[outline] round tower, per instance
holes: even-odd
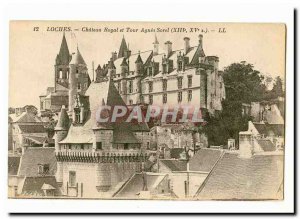
[[[60,112],[57,124],[54,130],[55,132],[55,153],[60,152],[60,148],[59,143],[61,141],[67,136],[69,127],[69,123],[70,123],[69,119],[65,106],[63,105]],[[57,162],[57,167],[56,178],[57,182],[62,183],[63,181],[63,171],[62,162]]]
[[[72,60],[70,64],[70,68],[69,83],[69,108],[68,112],[70,117],[70,119],[72,115],[75,102],[75,97],[77,93],[77,80],[76,76],[78,69],[78,65],[76,60],[76,56],[73,56]]]

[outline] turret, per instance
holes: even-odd
[[[110,59],[110,61],[108,63],[108,75],[106,76],[108,76],[110,80],[115,76],[116,72],[116,68],[112,59]]]
[[[68,86],[68,81],[69,67],[69,63],[71,60],[71,56],[68,47],[67,42],[65,36],[65,34],[63,34],[63,36],[59,52],[56,57],[55,64],[55,91],[57,88],[57,84],[59,84],[62,86],[67,88]]]
[[[74,106],[75,98],[75,97],[77,93],[77,86],[78,80],[76,76],[78,70],[78,66],[74,55],[73,58],[70,64],[70,68],[69,83],[69,108],[68,112],[70,116],[72,115]]]
[[[155,41],[153,43],[154,46],[153,55],[158,55],[159,53],[159,43],[157,39],[157,37],[155,34]]]
[[[126,58],[123,58],[122,62],[120,66],[121,66],[121,76],[124,77],[126,76],[126,73],[128,73],[128,63],[126,62]]]
[[[169,58],[172,53],[172,42],[168,41],[164,43],[166,44],[165,45],[167,58]]]
[[[135,62],[135,70],[137,75],[141,75],[143,71],[143,62],[139,53],[138,56]]]
[[[59,142],[64,139],[67,135],[69,127],[69,123],[70,123],[69,117],[66,110],[65,106],[63,105],[59,114],[58,122],[57,123],[54,130],[55,132],[55,150],[58,151],[60,150],[59,146]]]

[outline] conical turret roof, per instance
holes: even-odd
[[[67,130],[69,127],[69,117],[66,111],[66,110],[65,106],[62,106],[61,111],[59,115],[58,121],[56,126],[55,129],[56,130]]]
[[[60,48],[59,54],[57,56],[56,60],[56,64],[59,64],[68,65],[70,61],[70,54],[67,43],[65,36],[65,34],[63,34],[63,36]]]
[[[118,55],[118,58],[124,57],[126,53],[128,50],[128,49],[124,36],[123,36],[120,47]]]
[[[73,55],[72,60],[70,64],[74,64],[79,65],[79,64],[87,66],[86,65],[86,64],[78,48],[78,47],[77,45],[77,50],[75,54]]]

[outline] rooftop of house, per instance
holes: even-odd
[[[159,162],[169,169],[171,170],[169,171],[187,171],[187,161],[185,160],[166,159],[160,159]]]
[[[128,180],[128,182],[113,196],[117,198],[135,199],[139,198],[139,195],[142,190],[143,192],[144,182],[145,184],[144,179],[146,182],[148,191],[152,191],[162,182],[165,177],[167,177],[167,174],[151,173],[144,173],[145,174],[143,177],[143,173],[136,173]]]
[[[24,112],[19,115],[15,114],[11,114],[9,115],[10,119],[11,122],[16,123],[40,123],[42,122],[40,118],[33,114],[29,112],[25,112],[27,111]]]
[[[273,144],[270,140],[266,139],[256,139],[257,143],[260,145],[263,150],[264,151],[268,151],[266,152],[272,151],[276,151],[276,145]]]
[[[225,153],[210,173],[200,188],[197,193],[196,198],[201,199],[226,200],[224,199],[239,200],[278,199],[282,199],[283,195],[280,189],[283,179],[283,155],[255,155],[251,158],[247,159],[240,158],[237,153]]]
[[[259,123],[253,123],[256,129],[259,133],[264,135],[267,136],[273,135],[278,136],[284,136],[284,124],[277,124]]]
[[[149,131],[147,124],[143,123],[131,123],[125,122],[126,118],[121,118],[115,122],[98,122],[97,120],[98,114],[97,116],[98,111],[101,106],[106,105],[111,107],[118,106],[126,106],[120,95],[116,89],[113,82],[110,80],[97,83],[91,83],[86,93],[89,98],[90,113],[84,123],[80,125],[71,124],[67,137],[59,143],[92,143],[92,141],[94,134],[93,130],[100,129],[106,129],[114,130],[113,137],[115,143],[127,143],[138,144],[140,143],[134,135],[133,131]],[[59,121],[65,121],[66,119],[62,118],[62,116],[67,117],[67,113],[62,113],[64,109],[63,108],[60,116]],[[113,110],[109,110],[108,114],[111,118]],[[61,126],[59,122],[58,125]],[[59,128],[58,126],[55,128]]]
[[[215,149],[203,148],[199,150],[198,150],[194,156],[190,159],[189,166],[190,164],[189,169],[192,171],[197,171],[210,172],[214,166],[221,157],[223,155],[223,151],[221,150]]]
[[[22,195],[26,195],[25,196],[29,195],[30,197],[35,196],[39,197],[41,196],[45,196],[45,194],[43,190],[50,190],[54,192],[53,196],[57,196],[61,195],[61,193],[54,176],[40,176],[36,177],[26,177],[24,180],[22,190]]]
[[[32,147],[30,147],[25,150],[20,163],[19,176],[34,177],[41,176],[41,175],[38,170],[39,165],[49,164],[49,172],[42,175],[48,175],[52,176],[55,174],[56,170],[56,164],[57,166],[55,155],[55,149],[53,148]]]
[[[176,159],[180,159],[181,157],[180,155],[184,152],[184,148],[171,148],[170,151],[170,158]]]
[[[43,124],[36,124],[24,125],[19,124],[18,126],[23,134],[41,133],[46,133],[46,130]]]

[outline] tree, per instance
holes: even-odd
[[[284,96],[283,85],[282,80],[278,75],[275,80],[275,82],[271,92],[272,92],[272,94],[274,97],[275,98]]]
[[[239,63],[234,63],[224,69],[224,73],[223,75],[225,87],[226,96],[226,100],[231,101],[240,101],[245,103],[249,103],[252,101],[259,101],[263,99],[266,88],[264,84],[262,83],[264,78],[259,71],[255,70],[253,65],[245,62]]]
[[[238,142],[238,137],[240,131],[247,130],[248,122],[251,118],[246,115],[242,115],[242,103],[249,103],[255,101],[259,101],[263,99],[266,88],[263,83],[263,78],[259,71],[255,70],[252,64],[247,64],[245,61],[240,63],[234,63],[227,67],[225,69],[223,77],[225,86],[226,98],[222,103],[222,111],[218,117],[213,117],[208,115],[204,118],[207,123],[203,128],[203,130],[206,134],[210,145],[226,145],[229,138],[234,138]]]

